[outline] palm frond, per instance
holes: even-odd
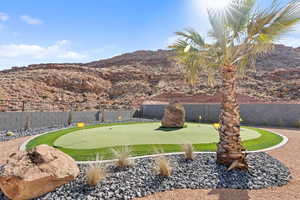
[[[209,82],[213,82],[211,77],[214,77],[219,68],[226,64],[236,65],[239,69],[240,74],[244,74],[246,69],[255,67],[256,57],[267,52],[271,51],[274,47],[273,43],[287,33],[289,33],[296,24],[300,22],[300,0],[293,0],[285,6],[281,5],[278,0],[273,0],[270,7],[263,9],[255,6],[256,0],[233,0],[225,10],[217,10],[209,9],[208,12],[209,21],[212,29],[208,32],[208,36],[214,38],[211,44],[206,44],[202,36],[193,29],[186,29],[181,32],[175,32],[180,38],[170,47],[176,51],[176,57],[179,63],[185,66],[185,72],[186,76],[192,85],[196,85],[198,74],[202,71],[207,73]]]
[[[208,10],[208,16],[210,24],[212,28],[212,30],[208,32],[208,35],[216,41],[216,43],[217,43],[225,49],[226,45],[226,28],[224,25],[225,22],[223,17],[222,13],[218,12],[214,10]]]
[[[260,47],[273,42],[279,39],[284,35],[290,32],[295,25],[300,22],[300,1],[292,1],[286,7],[281,7],[275,4],[269,10],[271,11],[264,11],[258,14],[253,23],[251,23],[248,32],[251,37],[252,35],[252,41],[258,44]],[[261,48],[263,52],[265,48]]]
[[[255,8],[254,7],[256,0],[233,0],[229,5],[227,9],[224,10],[224,20],[227,26],[228,26],[232,29],[234,38],[237,37],[240,32],[244,30],[245,27],[248,22],[251,15],[251,11]]]
[[[205,46],[205,44],[204,40],[200,34],[198,32],[191,28],[188,28],[187,30],[186,28],[184,32],[176,32],[176,35],[183,38],[184,40],[194,46],[198,46],[201,47]]]
[[[180,39],[178,39],[174,44],[169,46],[169,48],[170,48],[177,51],[183,51],[189,44],[186,40]]]
[[[206,46],[206,45],[202,37],[199,33],[194,30],[190,28],[182,32],[176,32],[176,35],[180,37],[173,45],[172,45],[168,47],[176,51],[176,59],[179,64],[182,64],[186,66],[185,69],[185,75],[187,80],[190,85],[195,86],[197,82],[198,78],[198,75],[204,65],[203,60],[204,57],[200,53],[205,50]],[[189,47],[188,49],[186,48]]]

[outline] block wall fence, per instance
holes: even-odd
[[[0,112],[0,131],[7,130],[14,130],[19,129],[53,127],[65,125],[78,122],[105,122],[128,121],[137,118],[152,119],[161,120],[163,116],[164,110],[167,105],[151,105],[143,104],[139,110],[115,110],[99,111],[67,112]],[[284,127],[293,127],[300,128],[300,104],[241,104],[240,107],[241,118],[243,119],[243,123],[248,125]],[[199,122],[199,115],[202,119],[201,122],[208,123],[218,122],[218,119],[220,111],[220,104],[184,104],[186,112],[186,121],[194,121]]]
[[[68,125],[69,123],[84,122],[94,122],[98,121],[101,122],[105,122],[126,121],[131,120],[136,112],[135,110],[117,110],[115,111],[109,111],[73,112],[0,112],[0,131],[7,130],[11,130],[33,128],[55,127],[57,126]]]
[[[244,124],[262,126],[290,127],[295,127],[300,128],[300,104],[240,104],[240,114]],[[217,122],[219,117],[220,109],[220,104],[184,104],[186,112],[186,121],[199,121],[199,114],[202,118],[202,122],[210,123]],[[143,118],[157,119],[160,120],[163,116],[164,109],[166,105],[152,105],[142,105]]]

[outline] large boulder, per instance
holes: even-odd
[[[174,103],[170,103],[165,109],[164,115],[162,121],[162,126],[168,128],[181,128],[184,126],[185,120],[185,111],[184,107],[180,104],[176,102],[172,102]]]
[[[12,153],[9,157],[0,174],[0,188],[7,197],[14,200],[25,200],[35,198],[54,190],[57,187],[69,182],[79,175],[79,169],[73,158],[58,150],[47,145],[40,145],[29,151],[23,151]]]

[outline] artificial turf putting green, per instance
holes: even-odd
[[[180,144],[187,143],[194,144],[215,143],[219,141],[219,137],[217,132],[212,125],[207,124],[187,123],[186,122],[187,128],[175,129],[159,128],[161,123],[150,123],[134,124],[122,125],[107,127],[101,127],[89,129],[78,130],[62,136],[57,139],[54,143],[55,146],[72,149],[90,149],[110,147],[126,145],[135,145],[154,144],[158,145],[163,144]],[[260,134],[253,130],[247,129],[241,129],[241,136],[242,140],[254,139],[260,137]]]
[[[87,149],[78,149],[66,148],[58,146],[55,146],[55,143],[59,138],[74,133],[78,131],[85,131],[92,130],[95,128],[112,127],[110,128],[116,127],[122,125],[121,128],[125,125],[152,125],[159,129],[159,123],[151,123],[131,122],[128,123],[100,124],[87,126],[84,128],[77,128],[77,127],[60,130],[39,136],[29,141],[26,146],[26,149],[30,149],[38,145],[43,144],[47,144],[55,147],[68,154],[78,161],[95,160],[97,154],[101,156],[101,159],[110,159],[115,158],[111,150],[111,147],[107,147]],[[267,148],[278,144],[284,139],[278,135],[268,131],[256,128],[247,127],[243,127],[241,134],[244,140],[242,143],[247,150],[258,150]],[[163,151],[167,153],[172,152],[178,152],[182,151],[180,143],[181,144],[186,142],[181,140],[179,144],[172,144],[168,142],[167,144],[146,144],[132,145],[130,146],[132,150],[131,155],[133,156],[137,156],[155,154],[157,149],[161,149]],[[216,142],[206,143],[201,142],[197,144],[193,141],[194,151],[216,151]],[[196,129],[197,131],[197,137],[200,137],[200,128],[202,125],[204,130],[206,126],[209,130],[211,128],[213,129],[212,125],[202,124],[198,124],[188,123],[188,127]],[[255,134],[259,133],[261,135],[253,139],[245,139],[244,130],[251,134],[251,129]],[[162,133],[168,135],[168,141],[173,140],[173,135],[173,131],[166,131]],[[216,137],[218,138],[217,132],[212,132],[212,138]],[[117,149],[121,148],[124,145],[115,145],[114,148]],[[179,134],[180,133],[175,133],[177,131],[184,131],[185,127],[184,129],[177,130],[174,133]],[[128,131],[130,132],[130,128]],[[145,131],[144,129],[141,131]]]

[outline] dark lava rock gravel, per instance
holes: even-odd
[[[95,187],[91,187],[87,185],[84,177],[84,173],[86,165],[80,165],[81,172],[80,176],[73,181],[56,189],[56,191],[47,194],[35,200],[60,200],[77,199],[92,200],[105,199],[109,200],[126,199],[130,199],[168,190],[181,189],[214,189],[219,188],[242,189],[260,189],[268,187],[285,185],[292,178],[288,168],[280,162],[267,154],[268,153],[252,153],[247,156],[249,166],[249,170],[242,171],[238,170],[226,171],[226,167],[216,164],[216,155],[211,153],[197,154],[194,161],[185,161],[183,155],[177,155],[167,156],[171,161],[173,171],[171,177],[162,177],[156,174],[154,167],[154,160],[150,158],[135,159],[135,166],[123,170],[119,170],[114,167],[112,163],[106,164],[109,174],[104,180]],[[5,199],[0,191],[0,200]]]

